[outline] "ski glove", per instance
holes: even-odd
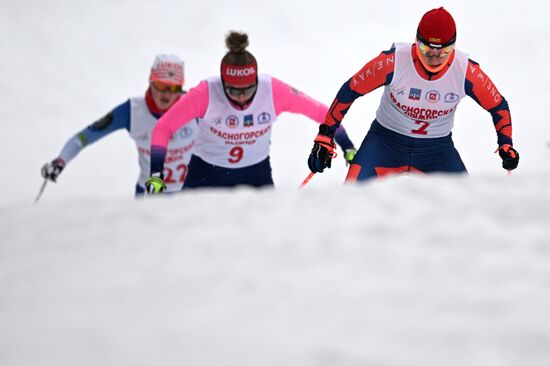
[[[164,178],[162,173],[155,173],[145,182],[145,186],[147,194],[157,194],[166,191],[166,186],[163,179]]]
[[[497,151],[502,160],[502,167],[507,170],[511,171],[517,168],[519,161],[519,154],[510,144],[505,144],[498,147]]]
[[[336,146],[333,138],[334,134],[326,124],[322,124],[319,129],[319,133],[314,140],[314,145],[308,159],[308,165],[310,170],[315,173],[322,173],[325,168],[330,168],[332,158],[336,157],[335,148]]]
[[[344,155],[346,166],[349,166],[353,160],[357,152],[357,150],[353,148],[345,150]]]
[[[65,162],[61,158],[57,158],[52,161],[53,162],[47,163],[41,168],[41,174],[43,178],[49,180],[55,183],[57,179],[63,170],[65,166]]]

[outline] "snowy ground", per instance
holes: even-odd
[[[541,365],[550,363],[550,277],[548,233],[550,188],[539,179],[449,178],[416,179],[405,178],[359,187],[344,187],[327,196],[328,190],[306,190],[211,192],[134,202],[121,199],[68,201],[29,207],[14,206],[3,209],[0,230],[6,239],[0,246],[0,364],[5,365],[308,365]]]
[[[541,366],[550,364],[550,227],[550,148],[550,127],[543,118],[550,77],[546,70],[549,4],[541,2],[504,3],[500,1],[396,1],[391,5],[354,0],[327,3],[315,1],[97,1],[87,3],[66,1],[0,0],[0,70],[1,167],[0,199],[0,365],[160,365],[295,366],[419,365]],[[58,184],[49,184],[40,203],[32,205],[41,183],[39,166],[56,156],[66,139],[125,99],[144,92],[148,69],[156,52],[178,53],[186,60],[188,87],[217,72],[224,49],[223,38],[229,29],[247,30],[261,69],[329,104],[342,82],[393,41],[412,40],[419,17],[427,10],[444,4],[455,16],[459,30],[459,45],[484,67],[511,105],[516,146],[521,154],[520,168],[509,178],[500,168],[490,116],[469,99],[460,104],[454,136],[471,177],[400,178],[359,186],[341,187],[345,169],[341,160],[327,173],[315,177],[304,191],[295,189],[307,173],[306,159],[316,127],[302,117],[285,115],[274,129],[272,158],[277,190],[205,192],[135,201],[131,198],[138,168],[134,145],[122,131],[85,150],[63,173]],[[380,93],[361,98],[352,108],[344,124],[358,146],[374,115]]]

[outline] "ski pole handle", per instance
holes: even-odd
[[[305,187],[314,175],[315,174],[314,172],[310,172],[309,174],[300,185],[299,187],[300,189]]]

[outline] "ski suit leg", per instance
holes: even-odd
[[[375,120],[350,166],[346,182],[357,181],[362,181],[391,174],[408,173],[468,173],[458,152],[455,148],[452,139],[452,134],[438,138],[415,138],[397,133],[382,126]]]
[[[257,164],[247,167],[231,169],[217,166],[209,163],[197,156],[193,155],[188,166],[188,174],[184,183],[183,190],[187,189],[211,187],[235,187],[241,185],[254,187],[258,188],[268,186],[273,186],[273,182],[269,157]]]
[[[145,194],[145,188],[139,185],[139,183],[137,183],[135,189],[135,198],[139,198],[144,196]]]
[[[411,155],[411,166],[425,173],[467,173],[466,168],[458,152],[454,146],[452,139],[452,135],[440,138],[428,139],[418,139]]]
[[[409,160],[406,147],[395,139],[394,132],[388,130],[383,127],[375,120],[355,156],[351,164],[345,182],[364,181],[389,174],[397,174],[409,171]]]

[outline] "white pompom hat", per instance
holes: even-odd
[[[149,80],[150,82],[157,81],[172,85],[178,85],[183,86],[185,80],[184,73],[184,63],[177,55],[161,54],[157,55],[151,68]]]

